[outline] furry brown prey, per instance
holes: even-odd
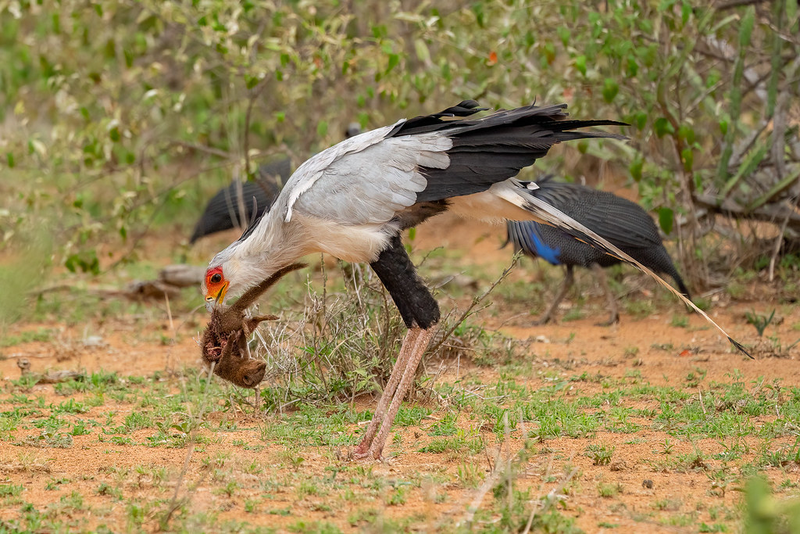
[[[209,322],[203,334],[201,347],[203,359],[209,366],[214,363],[214,374],[243,388],[254,388],[262,381],[266,370],[265,361],[248,358],[247,341],[250,335],[261,322],[279,318],[273,315],[265,315],[250,317],[245,316],[245,310],[282,277],[292,271],[302,268],[305,264],[296,263],[280,270],[249,290],[235,303],[228,307],[218,306],[213,309]]]

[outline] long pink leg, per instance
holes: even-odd
[[[386,386],[379,400],[372,419],[361,442],[356,448],[353,453],[356,458],[364,457],[369,450],[375,436],[381,423],[385,417],[387,409],[408,364],[409,358],[417,336],[419,335],[420,329],[416,328],[412,328],[407,333],[404,339],[394,367]]]
[[[391,403],[388,412],[381,423],[380,430],[370,446],[369,455],[375,459],[380,459],[384,446],[389,434],[390,429],[399,409],[401,402],[406,395],[413,384],[417,368],[434,333],[434,328],[426,329],[414,328],[411,330],[418,330],[418,334],[415,337],[413,347],[410,351],[409,360]]]

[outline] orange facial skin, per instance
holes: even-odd
[[[205,296],[205,300],[207,304],[223,303],[229,283],[224,277],[222,267],[219,266],[211,269],[206,272],[205,283],[206,292]]]

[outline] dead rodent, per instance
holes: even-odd
[[[279,318],[273,315],[246,317],[244,311],[285,274],[306,266],[302,264],[293,264],[279,271],[242,295],[238,301],[229,307],[217,306],[212,310],[210,320],[202,336],[201,349],[204,362],[209,366],[214,363],[214,374],[240,387],[247,388],[254,388],[261,382],[266,371],[265,361],[248,358],[247,341],[250,335],[261,322]]]

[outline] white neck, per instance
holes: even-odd
[[[224,261],[223,265],[225,277],[229,279],[231,284],[228,291],[230,296],[236,296],[266,279],[280,269],[298,261],[305,253],[302,249],[302,240],[292,239],[286,232],[286,228],[279,213],[283,210],[273,210],[264,216],[246,239],[232,244],[218,255]]]

